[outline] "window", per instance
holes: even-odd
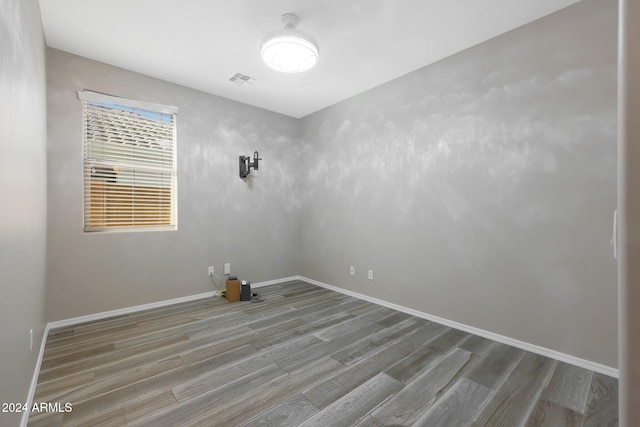
[[[119,98],[88,91],[79,91],[78,95],[84,104],[84,232],[107,231],[175,230],[177,226],[176,116],[177,108]]]

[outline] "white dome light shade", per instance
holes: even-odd
[[[298,16],[291,14],[285,14],[282,18],[285,28],[271,32],[265,37],[262,45],[261,54],[264,61],[268,66],[278,71],[289,73],[296,73],[305,71],[313,67],[317,63],[319,52],[317,42],[310,36],[303,32],[294,28],[298,21]]]

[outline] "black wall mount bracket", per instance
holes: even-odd
[[[255,170],[259,170],[259,161],[262,160],[259,156],[258,150],[253,153],[253,162],[251,162],[251,157],[247,156],[239,155],[239,176],[243,179],[247,177],[250,173],[251,167]]]

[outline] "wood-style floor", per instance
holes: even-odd
[[[50,331],[33,402],[71,403],[72,411],[32,413],[28,426],[279,426],[476,426],[617,426],[617,380],[612,378],[305,283],[295,282],[260,288],[264,303],[228,302],[223,299],[200,300]]]

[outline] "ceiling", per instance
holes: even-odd
[[[47,46],[297,118],[302,117],[458,52],[577,2],[576,0],[240,0],[39,0]],[[270,69],[260,59],[260,45],[265,33],[281,28],[280,17],[285,12],[297,13],[301,19],[298,28],[311,34],[320,42],[320,57],[316,67],[302,74],[283,74]],[[237,72],[256,79],[252,85],[240,85],[229,80]]]

